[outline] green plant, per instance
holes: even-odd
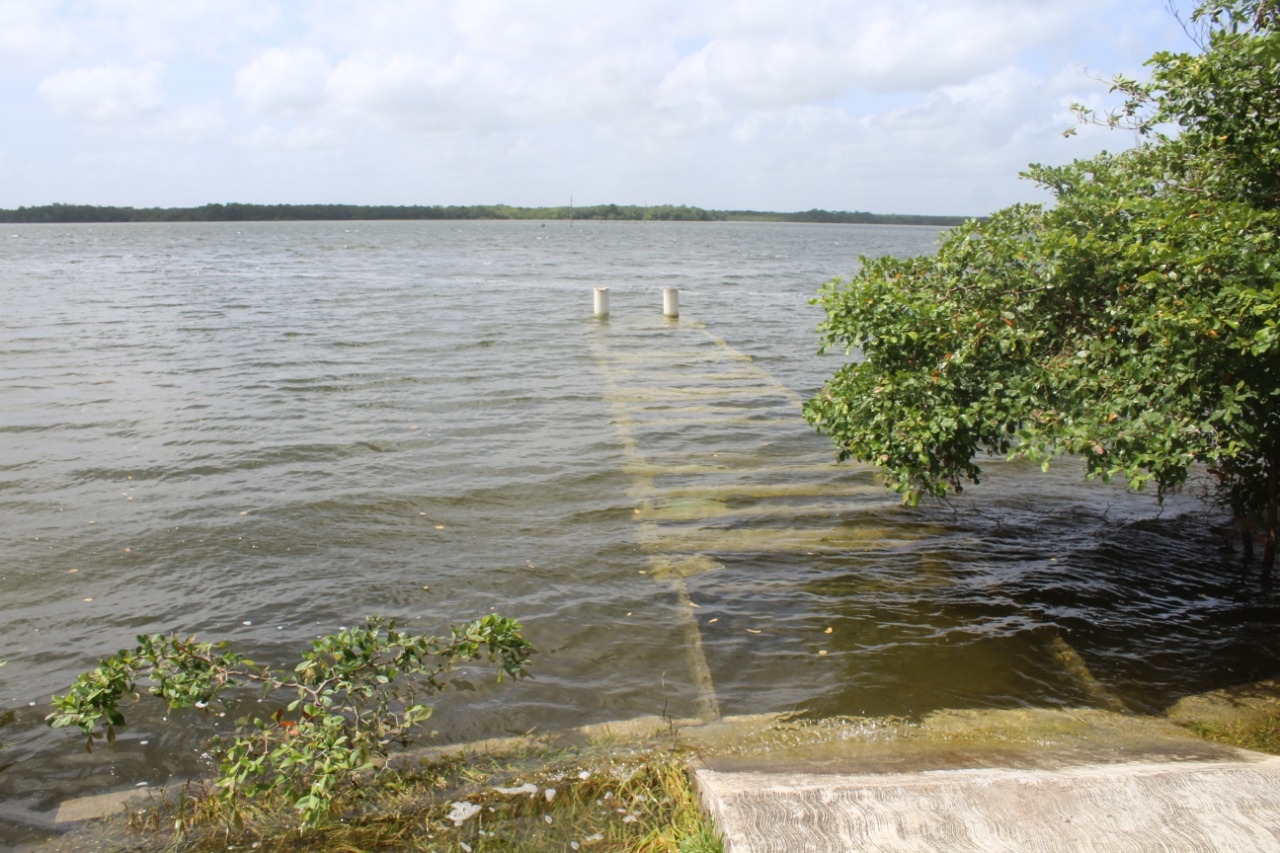
[[[138,700],[137,683],[149,682],[148,693],[166,700],[170,708],[195,708],[225,712],[235,710],[238,688],[258,687],[265,700],[282,693],[269,714],[241,716],[234,735],[213,741],[220,767],[216,794],[232,823],[239,825],[250,799],[265,794],[284,797],[298,813],[301,829],[315,829],[340,805],[358,794],[362,778],[377,771],[392,742],[404,742],[411,728],[429,718],[432,709],[418,700],[421,693],[445,690],[447,674],[461,663],[484,658],[499,663],[499,681],[505,675],[520,678],[533,651],[516,621],[490,614],[452,631],[447,639],[398,631],[394,622],[372,615],[362,624],[316,640],[291,672],[279,672],[256,664],[221,644],[170,635],[138,636],[138,646],[102,660],[96,668],[79,676],[65,695],[52,697],[55,709],[45,720],[55,728],[75,726],[85,733],[89,752],[98,738],[114,741],[116,728],[126,724],[119,705],[127,698]]]
[[[267,795],[245,805],[243,828],[227,827],[223,809],[196,784],[154,799],[144,808],[86,825],[59,848],[198,853],[219,853],[231,849],[270,853],[330,853],[334,851],[433,850],[442,853],[541,853],[552,849],[588,853],[721,853],[722,846],[694,791],[684,755],[666,746],[614,739],[607,743],[579,740],[571,731],[552,735],[487,742],[478,749],[449,749],[397,756],[395,773],[371,779],[359,803],[343,811],[342,820],[330,820],[300,836],[289,804]]]
[[[834,440],[840,456],[876,464],[907,502],[946,494],[980,478],[977,454],[1023,455],[1046,464],[1055,455],[1073,455],[1090,477],[1121,478],[1135,489],[1151,484],[1160,494],[1183,486],[1192,470],[1203,470],[1239,523],[1248,552],[1254,531],[1262,532],[1264,579],[1272,571],[1280,538],[1280,125],[1280,27],[1275,0],[1207,0],[1193,16],[1207,31],[1197,55],[1158,53],[1150,59],[1151,82],[1115,81],[1126,105],[1108,123],[1133,127],[1143,142],[1134,149],[1058,167],[1031,166],[1027,174],[1055,196],[1053,205],[1018,205],[954,230],[933,257],[864,259],[856,276],[827,283],[818,300],[825,310],[823,346],[857,353],[804,408],[809,422]]]

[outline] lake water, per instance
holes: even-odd
[[[929,228],[736,223],[393,222],[7,226],[0,240],[0,659],[0,844],[23,838],[66,798],[197,774],[209,722],[193,712],[166,726],[160,709],[143,704],[116,746],[86,756],[76,735],[42,726],[49,696],[140,632],[176,631],[232,641],[261,662],[286,663],[313,638],[377,612],[429,633],[493,609],[521,620],[538,649],[530,681],[495,686],[487,671],[465,672],[458,689],[440,699],[433,725],[444,742],[649,715],[706,716],[797,710],[817,715],[920,715],[939,708],[1106,705],[1153,713],[1184,694],[1274,674],[1279,650],[1276,602],[1242,577],[1210,514],[1189,494],[1157,506],[1151,497],[1084,481],[1069,461],[1048,472],[993,460],[987,481],[947,503],[906,510],[862,466],[833,464],[830,446],[801,420],[798,408],[840,361],[815,355],[820,311],[808,302],[824,279],[854,271],[859,254],[931,252],[938,234]],[[611,287],[612,315],[605,323],[591,317],[593,287]],[[662,317],[662,287],[680,288],[680,320]]]

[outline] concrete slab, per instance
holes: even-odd
[[[131,808],[136,809],[143,808],[164,796],[164,790],[145,787],[124,790],[66,800],[60,804],[54,817],[54,824],[61,827],[81,822],[120,814]]]
[[[1280,758],[1261,756],[1255,760],[1101,765],[1049,770],[1003,769],[943,770],[912,773],[845,775],[721,772],[705,768],[696,771],[697,783],[729,853],[823,853],[846,850],[864,853],[930,853],[937,851],[1080,853],[1145,853],[1149,851],[1280,851]]]
[[[936,851],[1145,853],[1149,851],[1280,851],[1280,758],[1202,741],[1168,720],[1089,709],[1018,709],[1002,711],[940,711],[921,720],[729,721],[686,733],[699,755],[693,774],[701,796],[725,842],[726,853],[825,853],[830,850],[869,853],[932,853]]]

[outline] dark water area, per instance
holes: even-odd
[[[908,510],[863,467],[834,464],[828,443],[800,420],[799,405],[841,361],[815,355],[820,311],[808,302],[824,279],[853,271],[859,255],[928,253],[938,235],[929,228],[741,223],[392,222],[9,226],[0,236],[0,660],[0,844],[15,844],[66,799],[203,773],[203,742],[226,721],[139,705],[117,745],[86,756],[76,736],[42,726],[50,695],[141,632],[177,631],[231,642],[259,661],[285,664],[317,637],[376,612],[428,633],[492,610],[521,619],[538,650],[528,682],[498,686],[479,669],[437,703],[438,741],[455,741],[648,715],[798,711],[816,715],[922,715],[936,709],[1094,706],[1102,693],[1135,712],[1157,712],[1183,695],[1273,675],[1280,667],[1277,600],[1242,573],[1217,515],[1189,490],[1166,501],[1083,480],[1069,459],[1049,470],[992,459],[983,483],[946,502]],[[610,286],[613,312],[607,323],[591,318],[592,287]],[[661,317],[661,287],[680,287],[681,319]]]

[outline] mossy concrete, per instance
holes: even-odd
[[[941,710],[922,718],[848,718],[812,720],[772,714],[708,721],[651,717],[519,737],[437,747],[399,756],[398,761],[486,754],[546,754],[561,749],[587,765],[659,750],[675,750],[690,757],[699,793],[725,839],[727,853],[770,853],[774,851],[1013,851],[1280,850],[1280,758],[1205,741],[1190,734],[1187,723],[1255,723],[1280,714],[1280,681],[1269,681],[1184,699],[1162,716],[1145,716],[1094,709]],[[134,789],[65,802],[55,818],[60,826],[141,806],[160,789]]]
[[[1079,851],[1280,851],[1280,758],[1201,740],[1178,723],[1203,722],[1198,715],[1213,710],[1217,721],[1234,720],[1233,708],[1263,720],[1280,710],[1275,685],[1261,684],[1181,703],[1163,718],[1090,709],[1048,710],[942,711],[920,720],[829,720],[810,722],[780,720],[748,727],[700,750],[694,782],[724,841],[726,853],[951,851],[1075,853]]]
[[[1280,717],[1280,679],[1268,679],[1261,681],[1187,697],[1177,702],[1167,710],[1166,715],[1171,720],[1185,724],[1202,724],[1249,727],[1263,723],[1272,718]]]

